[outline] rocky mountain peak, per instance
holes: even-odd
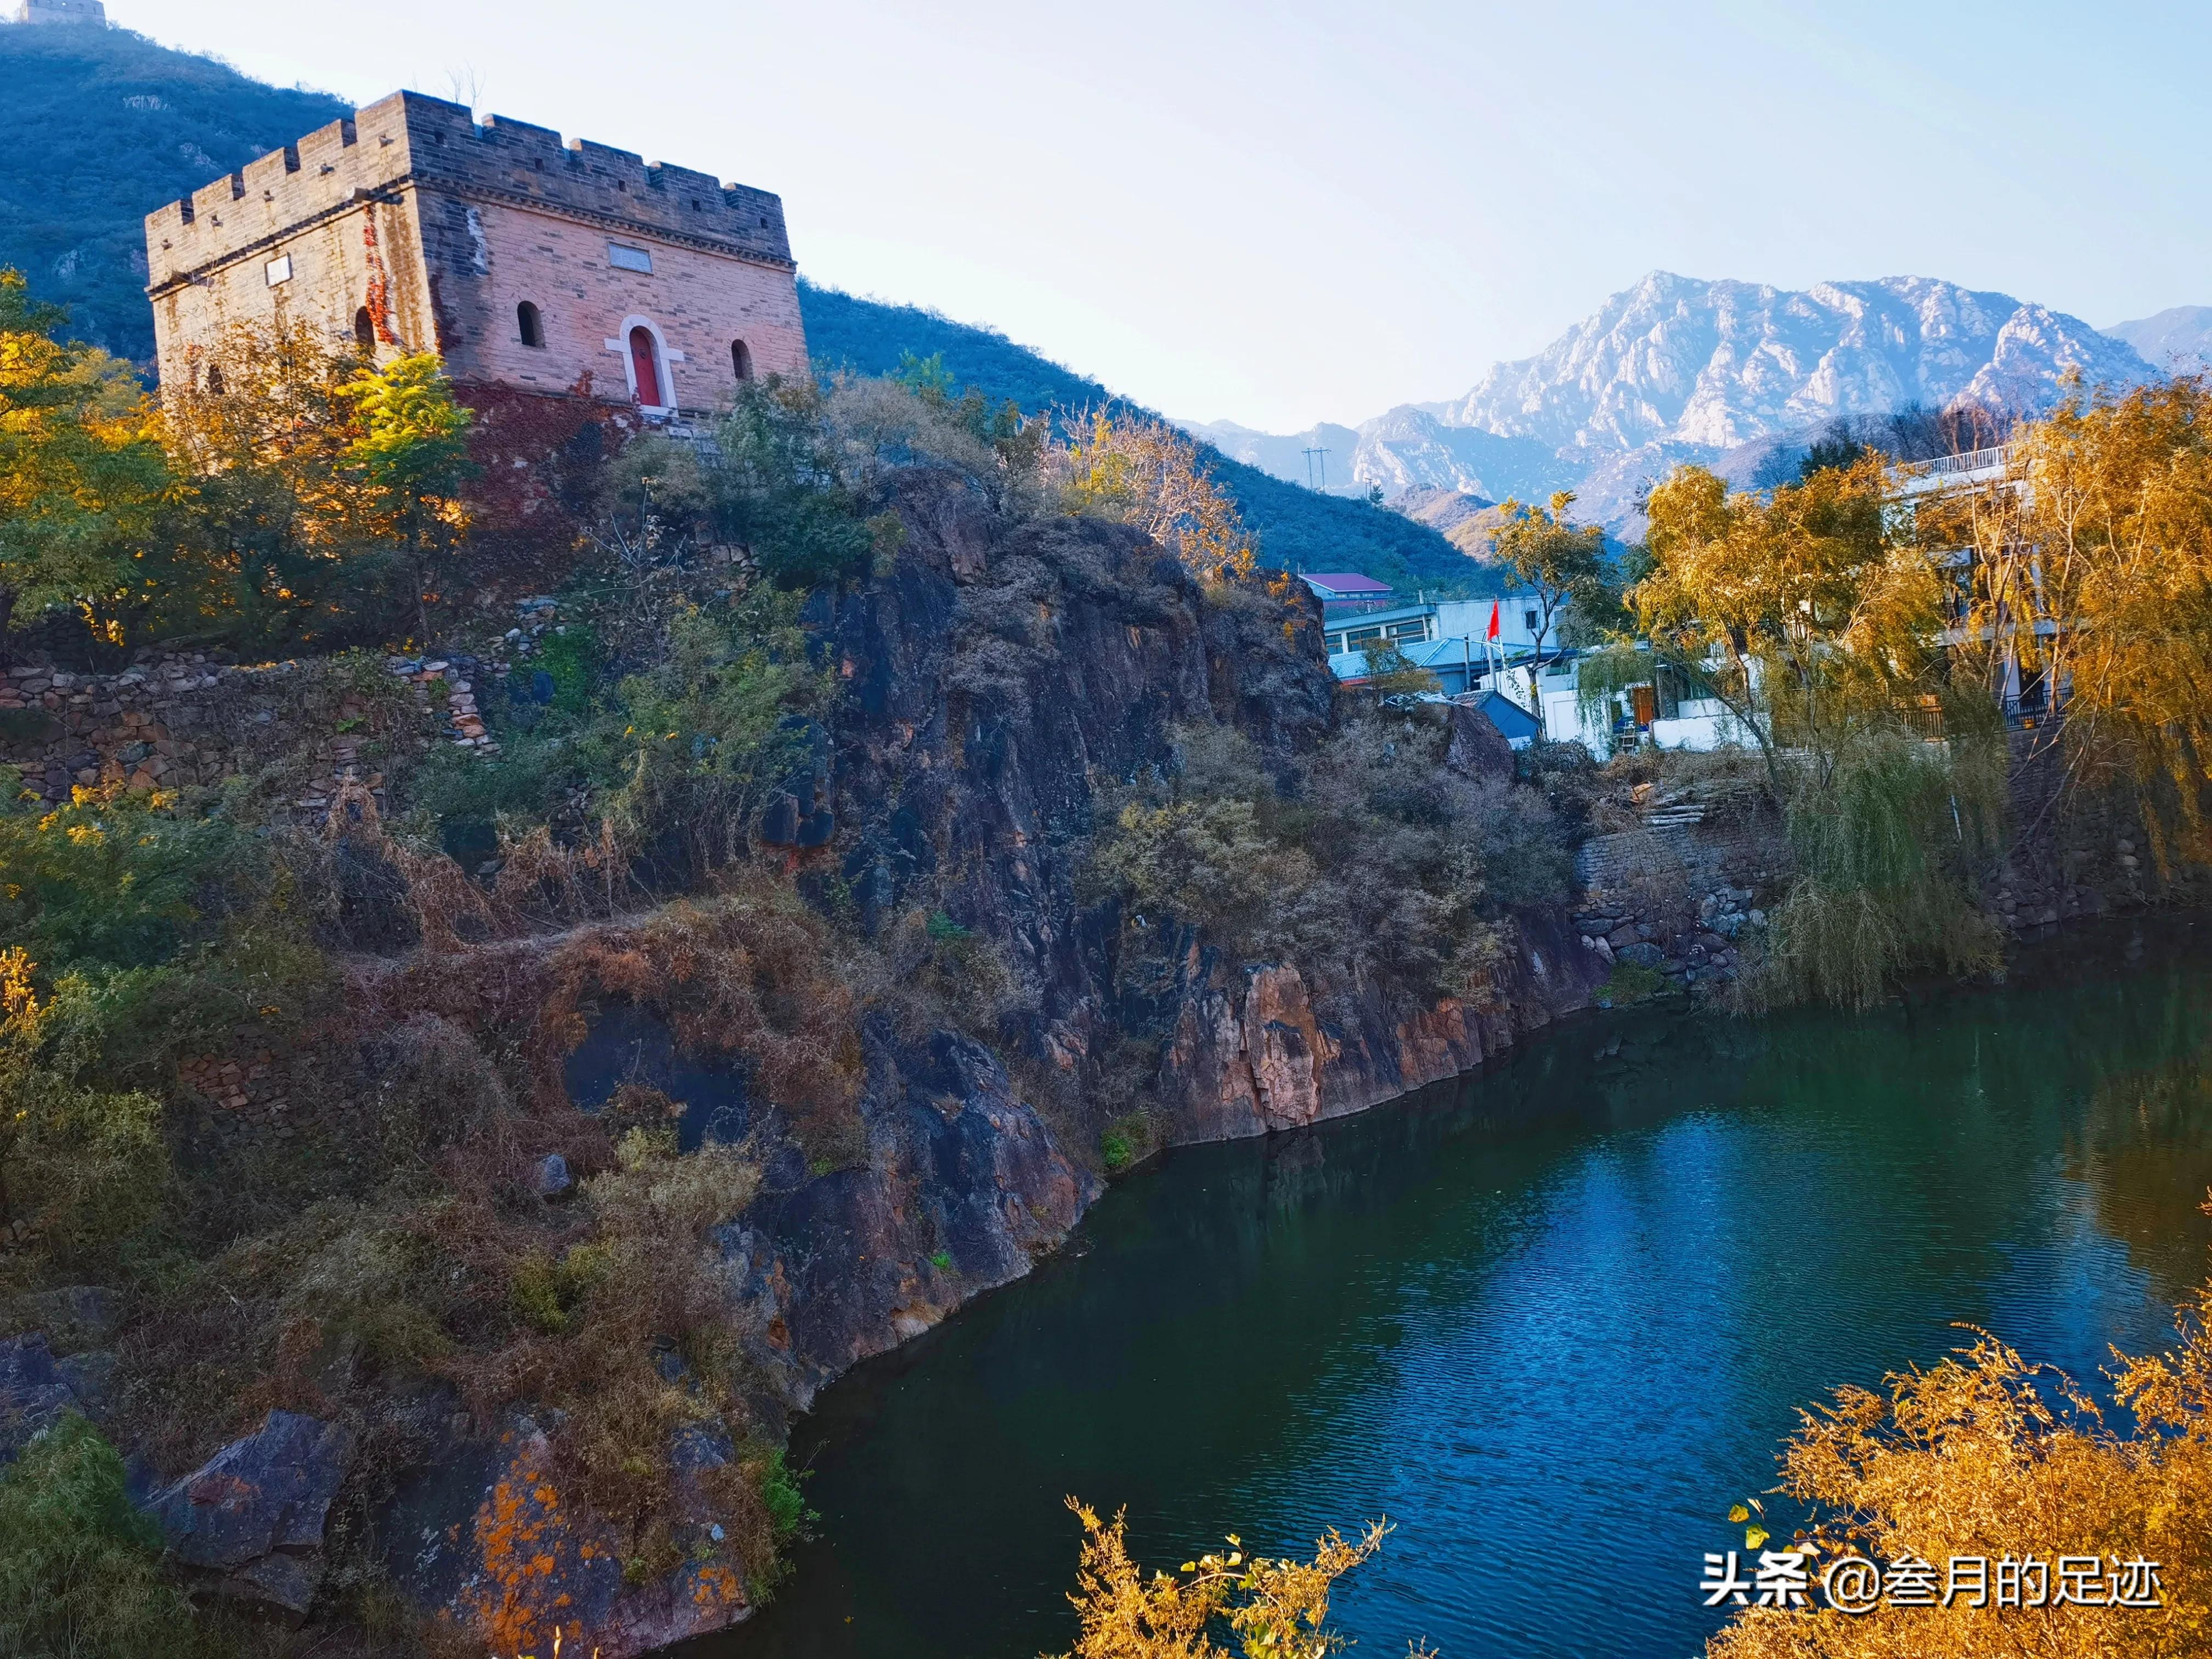
[[[2135,385],[2153,371],[2130,347],[2072,317],[2005,295],[1917,276],[1817,283],[1802,291],[1734,280],[1705,281],[1655,270],[1531,358],[1497,365],[1444,416],[1445,423],[1579,449],[1625,450],[1669,441],[1724,448],[1791,432],[1838,416],[1885,412],[1914,402],[1941,408],[1963,399],[2017,410],[2046,404],[2073,370],[2092,383]]]

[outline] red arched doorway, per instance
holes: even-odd
[[[666,400],[663,394],[656,342],[651,331],[641,324],[630,330],[629,343],[636,398],[640,405],[650,408],[665,406]]]

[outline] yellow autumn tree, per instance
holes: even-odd
[[[1832,769],[1858,729],[1898,726],[1920,695],[1938,684],[1943,584],[1933,561],[1914,537],[1895,533],[1884,507],[1893,489],[1881,457],[1868,456],[1766,492],[1735,490],[1704,467],[1680,467],[1649,496],[1648,574],[1627,592],[1638,627],[1659,655],[1704,695],[1723,702],[1765,757],[1778,795],[1787,795],[1778,751],[1789,747],[1822,775]]]
[[[1895,488],[1881,457],[1863,456],[1766,492],[1734,491],[1705,468],[1683,467],[1650,493],[1647,573],[1626,594],[1648,652],[1614,651],[1594,659],[1649,675],[1656,661],[1698,695],[1718,702],[1762,753],[1772,794],[1786,812],[1799,870],[1745,992],[1756,1003],[1819,1000],[1862,1008],[1882,999],[1900,974],[1929,967],[1959,975],[1993,964],[1997,936],[1978,905],[1976,875],[2002,833],[2005,788],[2001,724],[1988,698],[1954,690],[1942,650],[1946,584],[1938,553],[1890,507]],[[1929,713],[1941,713],[1946,741],[1926,741]]]
[[[160,507],[177,489],[153,428],[153,410],[127,365],[94,347],[57,340],[65,319],[58,308],[34,302],[20,272],[0,270],[0,641],[18,610],[65,605],[80,608],[101,634],[113,633],[144,579],[139,557]]]
[[[1136,526],[1173,553],[1195,574],[1208,580],[1244,575],[1253,568],[1257,549],[1232,500],[1212,475],[1191,438],[1159,420],[1099,410],[1075,416],[1046,461],[1059,475],[1063,501],[1070,513],[1116,519]]]
[[[2212,826],[2204,794],[2212,758],[2212,391],[2202,378],[2183,377],[2118,398],[2076,398],[2014,434],[2002,479],[1980,490],[1940,496],[1922,507],[1922,538],[1951,543],[1971,555],[1970,607],[1956,651],[1960,672],[1993,700],[2014,677],[2045,686],[2064,711],[2051,738],[2065,749],[2068,775],[2077,787],[2136,791],[2160,856],[2212,860]]]
[[[1839,1389],[1832,1405],[1809,1412],[1784,1454],[1781,1490],[1811,1507],[1811,1526],[1788,1548],[1809,1553],[1811,1582],[1846,1554],[1887,1564],[1906,1555],[1936,1565],[1939,1590],[1948,1587],[1953,1560],[2043,1560],[2043,1606],[1996,1606],[1996,1577],[1979,1598],[1964,1588],[1948,1605],[1880,1605],[1856,1615],[1823,1605],[1816,1590],[1802,1608],[1747,1607],[1709,1643],[1708,1659],[1980,1659],[2002,1653],[2044,1659],[2177,1659],[2212,1651],[2212,1284],[2181,1312],[2178,1346],[2161,1356],[2116,1356],[2112,1392],[2129,1419],[2118,1429],[2075,1383],[1985,1334],[1938,1366],[1891,1376],[1881,1390]],[[2095,1583],[2101,1606],[2057,1601],[2063,1558],[2075,1565],[2077,1590]]]
[[[197,482],[192,511],[177,526],[178,538],[191,546],[198,584],[172,597],[176,627],[193,620],[252,633],[315,637],[360,621],[369,628],[422,620],[439,562],[459,545],[469,526],[461,488],[472,471],[465,449],[471,411],[458,403],[434,355],[416,353],[377,367],[300,325],[231,329],[187,375],[163,390],[164,428],[179,463]]]
[[[1328,1625],[1330,1595],[1336,1579],[1372,1558],[1389,1528],[1385,1522],[1370,1523],[1356,1540],[1347,1540],[1334,1528],[1318,1540],[1311,1560],[1247,1553],[1236,1534],[1228,1535],[1225,1549],[1182,1564],[1179,1573],[1156,1570],[1148,1577],[1127,1553],[1125,1512],[1106,1523],[1088,1506],[1072,1498],[1066,1500],[1084,1529],[1077,1591],[1068,1597],[1078,1613],[1079,1632],[1074,1649],[1059,1659],[1322,1659],[1346,1648],[1347,1641]],[[1235,1637],[1236,1647],[1224,1647],[1212,1638],[1220,1631]]]
[[[435,353],[417,353],[398,358],[380,369],[364,365],[337,389],[340,401],[353,415],[342,470],[359,494],[358,510],[404,549],[413,565],[413,590],[421,631],[427,634],[427,605],[441,596],[434,591],[435,562],[453,551],[467,532],[470,520],[460,489],[477,471],[468,456],[466,436],[472,414],[458,402]]]

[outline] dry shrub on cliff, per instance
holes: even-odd
[[[1112,519],[1135,526],[1204,580],[1218,580],[1246,575],[1252,570],[1257,547],[1229,493],[1216,481],[1194,441],[1164,421],[1095,409],[1067,416],[1060,439],[1044,456],[1048,475],[1057,482],[1066,512],[1080,515]]]
[[[491,1132],[514,1111],[508,1086],[482,1048],[462,1029],[433,1013],[416,1011],[398,1025],[374,1031],[362,1047],[366,1078],[373,1091],[367,1104],[383,1155],[395,1166],[425,1164],[453,1144]]]
[[[742,1443],[750,1429],[738,1388],[746,1375],[741,1345],[751,1332],[708,1235],[717,1224],[741,1212],[759,1188],[760,1169],[744,1149],[711,1146],[678,1158],[666,1138],[634,1129],[617,1149],[617,1167],[584,1182],[579,1226],[568,1239],[509,1261],[509,1300],[523,1329],[496,1358],[496,1396],[538,1400],[563,1414],[554,1443],[583,1501],[625,1531],[641,1573],[674,1565],[653,1559],[668,1538],[672,1457],[679,1434],[720,1422]],[[775,1575],[775,1538],[757,1485],[725,1480],[715,1493],[726,1508],[723,1523],[756,1584]]]
[[[1474,779],[1445,764],[1446,731],[1437,722],[1385,714],[1352,719],[1312,755],[1268,759],[1231,726],[1178,727],[1170,763],[1105,799],[1091,878],[1124,894],[1139,929],[1169,918],[1191,923],[1243,960],[1290,962],[1346,984],[1373,976],[1447,995],[1481,995],[1499,947],[1498,907],[1554,896],[1565,890],[1566,857],[1548,808],[1536,793],[1501,780]]]
[[[942,396],[928,397],[895,379],[844,375],[833,378],[824,410],[827,423],[850,477],[866,497],[879,495],[892,472],[917,465],[946,466],[979,480],[997,478],[1000,461],[988,442],[955,416],[957,406]]]
[[[1018,1004],[1034,1001],[1036,988],[1019,986],[999,946],[988,938],[957,922],[947,912],[916,909],[903,913],[877,936],[873,951],[855,957],[851,979],[856,1005],[884,1012],[902,1037],[919,1041],[938,1028],[964,1031],[988,1043],[999,1041],[1000,1017]]]
[[[678,1158],[672,1133],[630,1131],[610,1156],[594,1125],[568,1107],[526,1113],[513,1103],[462,1034],[425,1018],[393,1036],[380,1081],[398,1136],[432,1111],[441,1083],[454,1091],[442,1148],[417,1146],[379,1188],[362,1197],[325,1198],[290,1221],[143,1287],[121,1352],[122,1408],[138,1440],[169,1466],[184,1465],[273,1407],[343,1419],[369,1438],[371,1462],[392,1433],[379,1401],[404,1378],[430,1376],[453,1383],[483,1426],[523,1401],[552,1407],[564,1488],[618,1529],[627,1552],[654,1565],[675,1510],[678,1434],[724,1424],[740,1448],[729,1473],[699,1480],[751,1583],[773,1581],[778,1537],[740,1389],[750,1376],[743,1346],[757,1335],[709,1236],[717,1224],[740,1212],[759,1188],[759,1166],[745,1149],[714,1146]],[[569,1202],[549,1206],[536,1192],[539,1160],[558,1145],[586,1174]]]
[[[802,1140],[843,1143],[863,1079],[855,1002],[836,935],[788,886],[759,875],[717,896],[678,902],[631,927],[597,928],[574,936],[555,951],[531,1048],[541,1097],[560,1098],[559,1062],[586,1037],[592,1006],[624,1000],[662,1015],[685,1053],[743,1059],[760,1096],[788,1111]]]

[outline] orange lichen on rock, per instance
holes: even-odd
[[[441,1616],[466,1639],[501,1656],[542,1652],[556,1638],[577,1654],[596,1646],[608,1659],[625,1659],[726,1626],[748,1614],[751,1606],[739,1567],[726,1560],[692,1561],[642,1583],[625,1580],[622,1542],[612,1523],[563,1488],[546,1434],[535,1431],[502,1437],[503,1463],[472,1517],[473,1547],[462,1588]]]
[[[474,1633],[495,1650],[515,1651],[562,1628],[564,1611],[576,1605],[574,1576],[601,1574],[613,1566],[613,1553],[605,1540],[579,1534],[600,1532],[604,1524],[564,1508],[556,1485],[544,1470],[550,1451],[542,1434],[523,1438],[504,1477],[495,1482],[473,1519],[477,1563],[461,1601]]]

